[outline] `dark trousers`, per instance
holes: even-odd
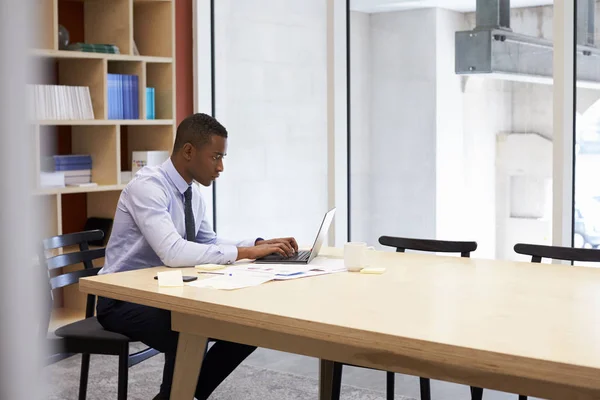
[[[99,297],[97,307],[97,316],[100,323],[105,329],[126,335],[135,341],[139,341],[165,354],[165,362],[160,393],[165,399],[169,398],[174,371],[178,337],[178,333],[171,330],[171,311]],[[224,341],[216,341],[207,353],[204,359],[196,388],[195,397],[199,400],[206,400],[225,378],[247,357],[256,349],[255,347]]]

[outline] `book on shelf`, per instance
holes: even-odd
[[[108,119],[139,119],[139,79],[137,75],[123,74],[114,74],[110,73],[107,75],[108,85]]]
[[[28,105],[28,110],[30,118],[37,120],[83,120],[94,119],[94,112],[89,87],[83,86],[49,85],[33,84],[29,84],[26,89]]]
[[[65,179],[64,172],[48,172],[42,171],[40,174],[40,187],[45,188],[64,188],[66,184],[65,183]]]
[[[40,176],[40,186],[47,187],[83,186],[92,184],[91,180],[92,174],[92,160],[91,155],[85,154],[77,154],[73,155],[55,155],[51,157],[47,157],[42,163],[43,170]]]
[[[146,119],[154,119],[156,118],[155,111],[155,88],[150,87],[146,87]]]
[[[67,50],[74,51],[88,52],[103,53],[116,54],[120,54],[120,51],[117,45],[107,44],[85,43],[78,42],[76,43],[72,43],[67,46]]]

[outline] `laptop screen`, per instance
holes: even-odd
[[[327,236],[328,231],[335,214],[336,208],[333,208],[325,214],[325,215],[311,251],[310,257],[308,261],[309,262],[315,257],[317,256]]]

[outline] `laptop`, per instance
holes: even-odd
[[[308,264],[317,256],[327,235],[330,226],[335,214],[336,208],[333,208],[325,214],[311,250],[300,251],[292,256],[286,257],[276,253],[255,260],[255,263],[260,263],[264,264],[271,263],[283,264],[287,263],[294,264]]]

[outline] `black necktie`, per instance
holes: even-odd
[[[195,236],[196,235],[195,228],[195,224],[194,217],[192,209],[192,187],[190,186],[184,194],[185,202],[185,216],[186,238],[189,241],[195,241]]]

